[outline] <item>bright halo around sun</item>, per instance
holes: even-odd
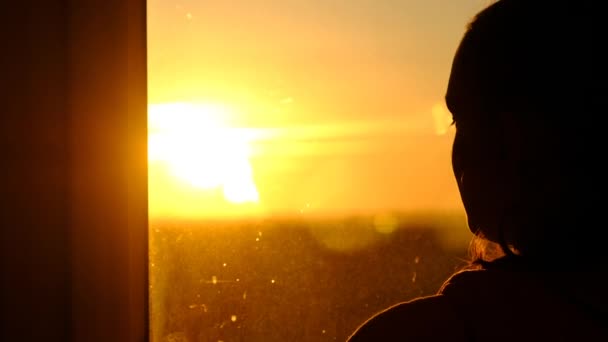
[[[253,171],[249,160],[250,152],[248,138],[242,129],[228,127],[222,120],[229,116],[229,109],[219,105],[209,104],[168,103],[149,105],[148,116],[149,127],[148,144],[149,162],[163,163],[170,174],[177,180],[199,190],[220,191],[226,201],[234,204],[255,203],[259,202],[259,196],[253,177]]]

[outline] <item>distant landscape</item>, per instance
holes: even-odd
[[[283,218],[231,221],[154,220],[150,224],[150,285],[152,342],[215,341],[342,341],[361,323],[372,314],[392,304],[419,296],[433,294],[450,274],[465,264],[469,236],[464,217],[460,214],[430,213],[368,215],[336,218]]]

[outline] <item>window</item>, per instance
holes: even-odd
[[[443,102],[452,57],[468,20],[484,5],[484,1],[415,0],[398,2],[362,1],[190,1],[148,0],[150,276],[151,339],[155,341],[342,341],[367,317],[390,304],[435,292],[450,273],[462,265],[470,237],[450,165],[451,117]]]

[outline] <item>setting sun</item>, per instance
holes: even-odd
[[[155,212],[162,211],[172,211],[167,206],[180,188],[186,191],[192,197],[187,203],[196,202],[194,196],[204,197],[215,196],[220,192],[227,205],[235,204],[255,203],[259,201],[259,196],[253,177],[253,172],[249,160],[250,150],[247,134],[236,128],[229,127],[225,122],[230,113],[230,108],[213,104],[170,103],[166,104],[152,104],[149,108],[149,164],[158,172],[151,174],[150,187],[163,187],[164,191],[154,195],[160,198],[151,200],[152,207],[164,201],[164,196],[168,199],[162,208],[155,208]],[[204,211],[204,208],[192,208],[193,211]],[[217,207],[217,202],[210,206],[207,202],[206,207]],[[182,183],[162,186],[163,183]],[[188,204],[180,203],[181,207]]]

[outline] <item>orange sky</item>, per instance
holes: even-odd
[[[468,20],[489,1],[408,0],[404,1],[352,0],[294,0],[186,1],[148,0],[148,43],[151,152],[150,171],[150,211],[152,216],[214,216],[218,215],[343,213],[357,211],[406,210],[462,210],[450,165],[451,131],[443,132],[450,121],[443,100],[452,57]],[[194,118],[213,117],[212,122]]]

